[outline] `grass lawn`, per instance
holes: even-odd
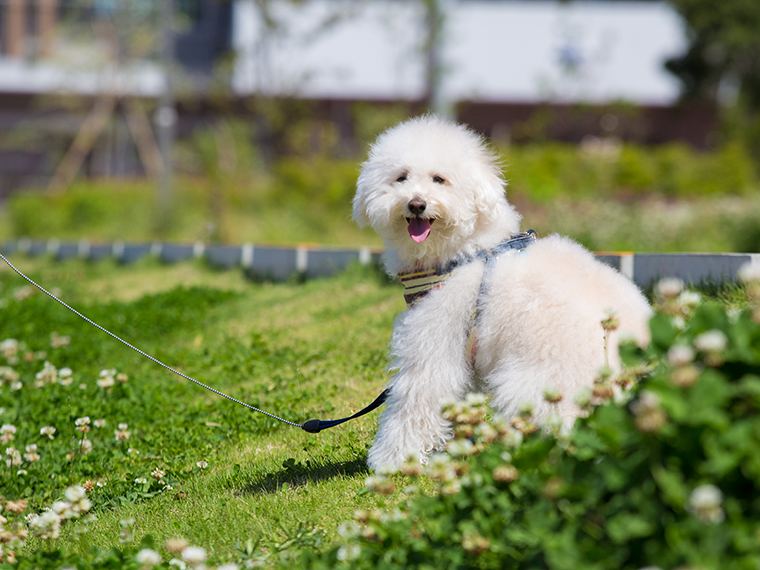
[[[717,286],[703,293],[720,301],[703,303],[691,293],[666,301],[661,292],[653,325],[653,343],[644,355],[630,354],[631,364],[653,372],[623,405],[602,402],[570,435],[553,438],[527,429],[523,445],[509,443],[511,428],[474,463],[448,470],[462,480],[441,479],[434,466],[420,477],[394,476],[388,491],[367,491],[389,481],[381,474],[368,486],[365,459],[378,420],[376,413],[314,436],[216,396],[144,359],[33,289],[4,265],[0,267],[0,436],[5,462],[0,464],[0,501],[11,520],[0,533],[17,532],[19,518],[54,507],[72,485],[85,486],[96,520],[85,517],[64,524],[47,539],[31,537],[21,546],[6,542],[22,560],[9,568],[143,569],[136,552],[147,546],[156,549],[170,568],[167,540],[177,536],[206,550],[212,567],[232,561],[239,567],[307,568],[360,568],[435,567],[434,561],[459,560],[458,567],[542,567],[545,555],[595,560],[603,546],[610,563],[599,567],[644,567],[654,558],[670,556],[670,567],[726,556],[757,563],[755,508],[743,499],[753,495],[757,480],[737,480],[734,466],[756,452],[758,385],[758,287]],[[401,288],[371,268],[354,267],[331,279],[278,284],[249,282],[238,271],[218,272],[197,263],[164,266],[148,258],[126,268],[112,263],[16,258],[19,268],[101,325],[182,372],[239,399],[295,422],[346,416],[371,402],[386,384],[387,346],[394,318],[404,307]],[[726,493],[726,523],[717,535],[699,521],[686,500],[711,480]],[[697,373],[687,384],[672,378],[672,360],[670,347],[698,347],[718,333],[726,352],[692,351],[684,370]],[[586,512],[589,507],[610,523],[588,533]],[[654,410],[661,424],[654,430],[639,417]],[[625,553],[632,553],[634,566],[614,565]],[[557,484],[561,477],[578,481],[563,491]],[[645,507],[653,513],[644,525],[638,511]],[[503,470],[507,462],[515,467],[518,479]],[[642,549],[633,544],[645,535],[649,546]],[[479,427],[474,434],[500,433]],[[682,470],[674,461],[689,456]],[[568,491],[560,502],[553,493]]]
[[[332,539],[339,523],[352,517],[355,509],[375,506],[386,500],[364,492],[366,452],[375,429],[376,413],[316,435],[281,424],[204,390],[146,360],[39,293],[34,293],[4,265],[0,268],[0,342],[11,338],[23,343],[14,355],[0,361],[18,374],[21,386],[6,381],[0,391],[1,423],[17,427],[12,445],[21,450],[34,443],[41,459],[8,469],[0,480],[0,494],[7,499],[29,498],[28,512],[38,512],[58,499],[68,485],[94,483],[91,499],[98,519],[82,534],[77,524],[66,526],[56,541],[29,540],[23,552],[52,548],[81,551],[139,541],[149,533],[160,547],[168,537],[180,536],[207,549],[213,561],[241,560],[241,550],[274,552],[294,539],[306,543]],[[166,266],[147,260],[125,268],[108,262],[93,264],[76,261],[61,263],[16,258],[19,268],[48,289],[57,288],[63,300],[126,340],[196,379],[260,408],[297,422],[316,417],[323,419],[347,416],[370,402],[386,384],[386,352],[394,316],[405,307],[400,289],[373,270],[358,267],[331,279],[285,284],[251,283],[237,271],[215,272],[195,263]],[[39,378],[46,361],[58,371],[58,382]],[[128,375],[127,382],[107,382],[109,369]],[[76,432],[76,419],[90,417],[90,431]],[[57,427],[54,440],[39,434],[43,426]],[[119,424],[127,424],[128,439],[116,440]],[[51,333],[71,341],[52,348]],[[130,532],[125,531],[121,521],[135,519]],[[150,475],[158,468],[165,474],[159,481]],[[90,451],[81,445],[83,436],[91,442]]]

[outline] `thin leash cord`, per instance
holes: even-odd
[[[284,423],[296,427],[302,427],[302,425],[287,420],[238,400],[192,378],[165,364],[119,337],[93,321],[36,283],[15,267],[1,252],[0,256],[8,265],[15,272],[38,289],[68,309],[93,326],[135,351],[141,355],[166,369],[212,392],[229,400]]]

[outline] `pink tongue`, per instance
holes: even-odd
[[[415,242],[420,243],[426,239],[431,229],[431,225],[429,220],[415,217],[409,221],[408,230],[409,234]]]

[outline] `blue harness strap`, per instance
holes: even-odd
[[[473,311],[472,321],[467,343],[467,351],[471,362],[474,366],[477,340],[476,332],[482,301],[488,289],[488,277],[499,255],[510,250],[522,251],[537,239],[537,234],[533,229],[513,235],[490,250],[480,250],[476,254],[459,257],[441,266],[436,266],[432,268],[399,273],[398,275],[405,287],[405,298],[408,308],[413,308],[416,302],[433,290],[441,287],[450,273],[458,267],[480,260],[485,260],[485,267],[475,307]]]
[[[537,234],[534,230],[530,229],[525,232],[518,234],[505,242],[503,242],[485,254],[485,266],[477,299],[473,312],[471,323],[466,346],[466,353],[469,357],[470,363],[474,367],[477,348],[477,329],[482,307],[483,300],[488,289],[488,278],[494,267],[498,256],[508,250],[517,250],[521,252],[537,239]]]

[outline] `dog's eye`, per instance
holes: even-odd
[[[438,176],[434,176],[432,180],[436,183],[439,184],[444,184],[445,182],[445,181],[442,177]]]
[[[405,182],[407,179],[407,175],[405,174],[401,174],[396,180],[396,182]]]

